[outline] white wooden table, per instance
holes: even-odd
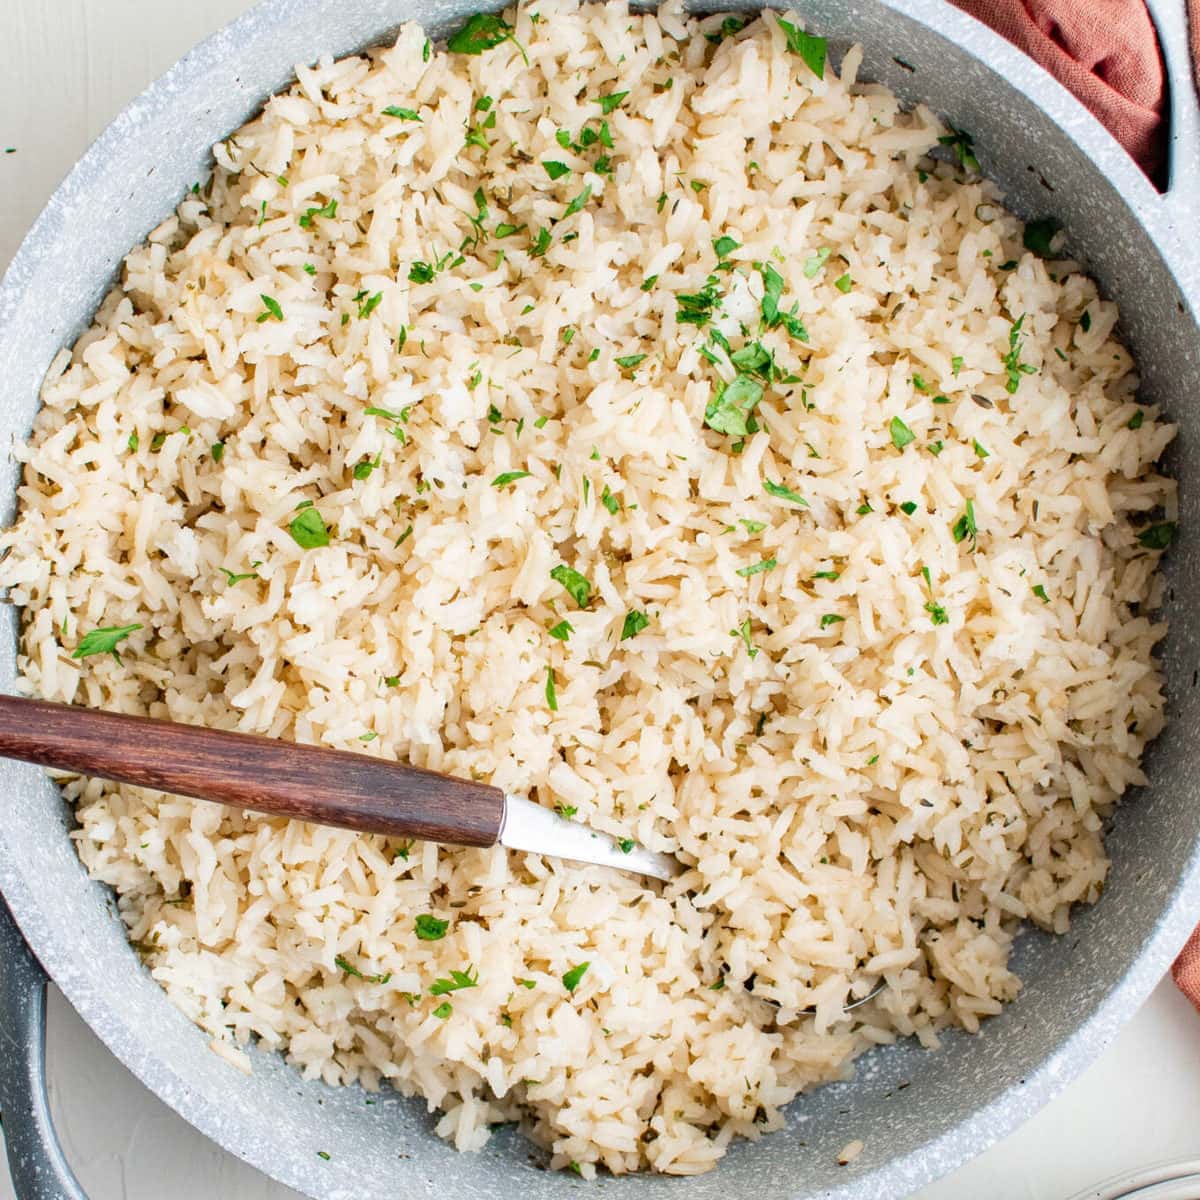
[[[200,39],[251,6],[250,0],[0,0],[0,267],[4,267],[52,190],[95,135],[124,104]],[[1097,1179],[1161,1159],[1200,1154],[1200,1020],[1167,980],[1100,1059],[1059,1098],[1006,1140],[952,1176],[924,1190],[915,1200],[1060,1200]],[[107,1052],[56,992],[50,1004],[50,1074],[53,1102],[68,1155],[93,1200],[161,1200],[166,1180],[173,1200],[282,1200],[293,1195],[207,1141],[137,1083]],[[13,1193],[0,1164],[0,1200],[11,1200]]]

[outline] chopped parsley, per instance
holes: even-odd
[[[384,298],[381,291],[369,296],[364,292],[360,292],[354,297],[358,305],[357,315],[359,319],[366,319],[378,306]]]
[[[931,600],[924,605],[925,610],[930,614],[931,620],[935,626],[949,623],[949,618],[944,607]]]
[[[747,519],[739,519],[739,523],[746,529],[748,533],[754,534],[762,531],[767,527],[767,523],[755,520]]]
[[[1166,522],[1153,525],[1140,532],[1137,539],[1141,546],[1148,549],[1157,550],[1165,550],[1177,538],[1178,528],[1176,522]]]
[[[802,59],[818,79],[823,79],[827,54],[827,44],[825,38],[807,33],[795,25],[777,16],[778,27],[784,32],[788,48]]]
[[[850,293],[853,285],[852,277],[849,273],[845,273],[834,282],[835,287],[844,294]]]
[[[599,104],[604,115],[609,115],[619,107],[624,99],[628,96],[629,92],[627,91],[616,92],[596,98],[595,102]]]
[[[831,254],[831,248],[823,247],[805,260],[803,267],[803,273],[806,279],[812,279],[821,271]]]
[[[607,484],[602,491],[600,499],[602,504],[611,515],[617,515],[620,510],[620,502],[611,492]]]
[[[636,841],[631,838],[618,839],[617,844],[619,848],[623,853],[628,854],[632,852],[636,845]]]
[[[552,160],[542,162],[543,167],[551,180],[557,180],[570,173],[571,169],[568,165],[560,161]]]
[[[551,244],[552,236],[548,228],[541,228],[530,250],[531,257],[540,257],[544,255]]]
[[[1032,587],[1033,594],[1046,603],[1050,601],[1044,585],[1039,584]]]
[[[951,363],[953,376],[957,377],[964,364],[964,360],[963,356],[952,356]]]
[[[418,113],[411,109],[393,105],[389,105],[382,110],[383,114],[389,116],[402,120],[420,122],[423,120]]]
[[[826,614],[821,617],[820,624],[821,629],[825,629],[834,624],[844,622],[845,618],[837,614]]]
[[[444,1001],[433,1009],[433,1015],[443,1020],[447,1019],[453,1014],[453,1008],[450,1002]]]
[[[72,659],[79,659],[98,653],[111,653],[117,662],[121,662],[120,656],[116,648],[119,643],[134,632],[143,628],[140,623],[119,627],[103,627],[92,630],[83,637],[72,654]]]
[[[763,396],[763,387],[759,382],[745,374],[739,374],[729,383],[719,382],[712,398],[706,406],[704,423],[717,432],[742,437],[757,430],[758,426],[752,415]]]
[[[645,612],[631,609],[625,616],[620,637],[620,642],[634,637],[648,626],[649,618]]]
[[[740,248],[741,244],[732,237],[727,235],[723,235],[713,241],[713,247],[718,259],[723,260],[736,249]]]
[[[555,804],[555,813],[565,820],[570,820],[577,814],[578,810],[577,806],[562,804]]]
[[[335,964],[342,972],[370,983],[382,984],[391,979],[391,973],[376,975],[366,975],[340,955],[335,957]]]
[[[917,503],[911,501],[907,501],[900,504],[900,508],[906,515],[911,516],[914,514],[918,507]]]
[[[730,631],[730,636],[741,639],[745,646],[749,657],[753,659],[757,656],[758,650],[753,644],[751,639],[752,635],[751,619],[748,615],[737,628]]]
[[[253,571],[246,573],[235,573],[223,567],[217,568],[225,575],[228,585],[232,586],[247,579],[259,578],[258,573]]]
[[[309,506],[303,509],[291,522],[288,527],[291,536],[302,549],[309,549],[327,546],[330,540],[327,526],[320,512],[314,507]]]
[[[509,485],[520,479],[532,476],[530,471],[522,470],[500,473],[491,482],[491,487],[501,488]]]
[[[139,437],[136,431],[129,435],[127,442],[127,447],[130,452],[137,452],[139,445]],[[218,459],[214,459],[214,461],[219,461]]]
[[[1023,237],[1023,246],[1043,259],[1052,258],[1051,243],[1054,237],[1061,228],[1061,223],[1052,215],[1038,220],[1032,221],[1026,225]]]
[[[889,427],[889,432],[893,446],[900,451],[915,440],[915,435],[910,428],[899,416],[892,418]]]
[[[716,281],[715,277],[710,276],[705,285],[699,292],[691,294],[677,294],[677,322],[681,324],[694,324],[700,329],[711,319],[715,310],[720,307],[721,297],[715,286]]]
[[[954,523],[951,530],[955,542],[960,543],[969,538],[974,550],[977,539],[977,528],[972,499],[968,499],[965,504],[964,512]]]
[[[308,208],[304,214],[299,218],[299,223],[302,228],[312,228],[316,217],[333,218],[337,215],[338,202],[335,198],[331,198],[324,206]]]
[[[550,636],[560,641],[567,642],[572,632],[574,632],[573,626],[567,620],[563,619],[549,629],[548,632]]]
[[[767,479],[763,481],[764,491],[771,496],[783,499],[803,507],[809,507],[808,502],[799,494],[783,485]]]
[[[749,578],[757,574],[773,570],[777,565],[777,560],[773,557],[762,560],[755,564],[744,567],[738,569],[736,573],[743,578]]]
[[[478,986],[479,976],[477,969],[472,973],[472,967],[468,966],[467,971],[451,970],[449,979],[439,978],[432,984],[429,990],[431,995],[438,996],[445,995],[454,991]]]
[[[647,355],[643,353],[617,357],[615,360],[616,364],[623,369],[633,369],[646,359]]]
[[[640,286],[640,290],[644,292],[649,292],[657,281],[659,277],[658,275],[653,275],[645,278]]]
[[[592,193],[592,186],[588,183],[573,200],[571,200],[563,214],[563,220],[580,212],[586,204]]]
[[[266,310],[256,318],[259,324],[272,319],[282,321],[284,317],[281,306],[277,300],[265,294],[260,294],[260,298]]]
[[[586,608],[589,602],[592,589],[592,584],[587,578],[572,568],[564,564],[560,564],[551,570],[550,577],[562,585],[575,602],[579,608]]]
[[[437,918],[430,914],[420,914],[415,919],[415,931],[418,939],[425,941],[438,941],[445,937],[450,921]]]
[[[422,261],[416,261],[411,265],[408,275],[408,280],[413,283],[424,284],[432,282],[436,275],[436,269],[432,264]]]
[[[1080,318],[1079,324],[1081,328],[1085,333],[1090,331],[1092,322],[1090,312],[1089,310],[1085,309]]]
[[[1142,427],[1144,420],[1144,411],[1139,408],[1127,423],[1127,428],[1131,430],[1136,430]]]
[[[989,451],[977,440],[973,439],[973,448],[976,455],[981,459],[983,459],[990,456]]]
[[[554,712],[558,712],[558,707],[555,682],[555,678],[553,668],[548,666],[545,687],[545,696],[549,709]]]
[[[938,138],[940,144],[950,147],[958,161],[968,172],[981,173],[980,164],[975,154],[972,135],[964,130],[958,129],[948,123],[951,133]]]
[[[466,23],[447,42],[447,50],[453,53],[472,55],[478,55],[509,40],[515,41],[513,27],[499,15],[494,13],[477,13],[470,17]]]
[[[589,967],[589,962],[583,962],[571,968],[563,974],[562,979],[563,984],[569,993],[573,993],[586,973]]]
[[[1019,388],[1022,374],[1036,374],[1036,368],[1029,364],[1021,363],[1020,358],[1022,343],[1021,332],[1026,313],[1022,314],[1011,326],[1009,334],[1009,351],[1004,357],[1003,362],[1007,372],[1006,391],[1013,395]]]
[[[503,239],[511,236],[524,230],[527,226],[523,225],[518,226],[508,223],[500,223],[496,226],[495,235],[498,239]]]

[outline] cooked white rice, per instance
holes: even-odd
[[[1136,400],[1132,360],[1113,334],[1117,313],[1075,263],[1030,254],[995,188],[930,150],[947,131],[933,114],[856,80],[857,49],[819,80],[772,17],[721,39],[721,19],[549,0],[508,14],[517,36],[476,57],[433,50],[413,24],[390,47],[298,69],[298,82],[216,150],[218,169],[129,259],[93,326],[50,370],[0,580],[25,611],[22,668],[29,692],[54,699],[313,742],[487,780],[693,865],[675,886],[518,854],[419,845],[278,821],[97,780],[70,780],[80,858],[117,892],[130,935],[171,1000],[222,1043],[280,1048],[305,1076],[423,1095],[458,1148],[479,1149],[492,1122],[516,1119],[565,1166],[692,1173],[710,1169],[733,1139],[780,1127],[780,1108],[802,1090],[845,1075],[861,1050],[910,1034],[932,1047],[947,1024],[974,1030],[1020,988],[1006,961],[1023,918],[1061,933],[1074,903],[1096,901],[1107,873],[1101,827],[1163,722],[1156,559],[1137,534],[1173,513],[1173,486],[1153,468],[1174,430]],[[704,426],[715,383],[733,375],[714,328],[736,348],[760,338],[781,368],[744,440]],[[759,332],[767,264],[805,330]],[[70,657],[88,630],[137,624],[113,656]],[[305,550],[288,531],[302,502],[316,504],[330,544]],[[722,302],[709,326],[681,323],[679,295],[700,295],[709,277]],[[580,610],[549,572],[564,563],[591,581],[591,604]],[[431,995],[454,970],[478,974],[477,986]],[[440,941],[415,936],[422,913],[449,922]],[[842,1007],[883,979],[880,997],[848,1015]],[[719,269],[714,239],[737,242]],[[620,641],[630,611],[648,624]],[[562,976],[589,964],[573,992]]]

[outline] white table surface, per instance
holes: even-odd
[[[68,168],[120,108],[201,38],[250,7],[251,0],[0,0],[0,152],[0,188],[0,267],[7,264],[25,231]],[[1200,1154],[1200,1019],[1167,979],[1095,1064],[1050,1105],[998,1145],[951,1176],[920,1192],[916,1200],[1060,1200],[1098,1179],[1161,1159]],[[172,1200],[280,1200],[295,1196],[207,1141],[139,1084],[111,1056],[56,992],[51,991],[49,1072],[53,1103],[68,1155],[93,1200],[161,1200],[167,1180]],[[12,1200],[12,1188],[0,1166],[0,1200]]]

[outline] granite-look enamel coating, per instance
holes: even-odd
[[[1168,555],[1170,637],[1166,647],[1171,724],[1148,758],[1152,787],[1128,800],[1112,825],[1112,873],[1105,898],[1059,940],[1032,931],[1020,938],[1014,962],[1027,987],[977,1038],[952,1033],[937,1054],[904,1044],[860,1058],[856,1078],[795,1101],[786,1131],[734,1147],[716,1171],[698,1178],[626,1177],[590,1184],[542,1169],[539,1153],[508,1132],[478,1155],[459,1155],[434,1135],[423,1105],[387,1093],[368,1106],[364,1092],[303,1082],[277,1055],[253,1052],[254,1075],[247,1079],[207,1049],[207,1038],[171,1006],[127,945],[108,890],[88,881],[67,838],[70,814],[37,767],[0,762],[0,887],[32,948],[81,1015],[121,1060],[174,1109],[223,1146],[277,1179],[313,1197],[555,1198],[598,1186],[606,1196],[687,1200],[899,1198],[986,1147],[1052,1097],[1104,1047],[1150,991],[1200,915],[1200,776],[1188,759],[1200,733],[1200,589],[1200,486],[1200,336],[1196,314],[1200,304],[1200,118],[1188,76],[1182,0],[1153,0],[1174,80],[1176,162],[1171,197],[1161,199],[1094,119],[1038,67],[990,31],[939,0],[804,0],[799,10],[811,29],[829,35],[836,58],[855,39],[866,46],[863,76],[885,82],[907,100],[923,100],[975,135],[980,160],[1026,217],[1056,213],[1106,291],[1121,303],[1126,334],[1144,373],[1144,393],[1182,425],[1170,462],[1181,483],[1182,542]],[[381,41],[402,19],[421,19],[437,33],[476,7],[476,0],[268,0],[200,46],[121,114],[65,181],[29,234],[0,288],[0,430],[6,438],[27,435],[46,364],[84,329],[125,252],[171,211],[186,187],[209,171],[209,145],[235,128],[291,76],[292,63]],[[0,641],[0,686],[12,689],[16,619],[7,609]],[[11,516],[17,472],[11,460],[0,465],[4,520]],[[835,1154],[852,1137],[866,1144],[853,1166],[839,1168]],[[47,1182],[40,1196],[64,1195]]]

